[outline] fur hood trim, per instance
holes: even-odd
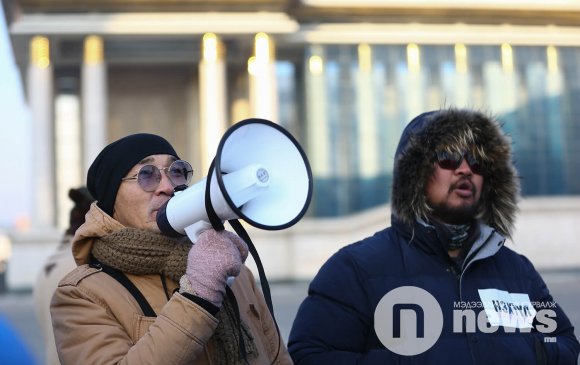
[[[408,225],[418,218],[426,220],[430,209],[427,204],[425,194],[425,184],[434,171],[435,153],[443,149],[450,151],[469,151],[481,161],[485,170],[484,181],[478,218],[507,237],[511,237],[517,211],[517,204],[520,194],[520,185],[516,170],[512,162],[511,141],[502,131],[496,118],[478,111],[458,109],[446,109],[424,113],[412,120],[404,130],[396,151],[391,201],[393,214]]]

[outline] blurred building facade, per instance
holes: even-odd
[[[221,135],[232,123],[250,117],[268,118],[287,128],[300,141],[310,159],[315,179],[313,201],[308,213],[312,218],[341,217],[387,204],[395,148],[402,129],[411,118],[424,111],[446,106],[470,107],[497,113],[512,138],[524,196],[559,196],[580,195],[580,86],[580,3],[574,0],[479,1],[311,0],[216,0],[212,1],[190,0],[155,1],[151,0],[4,0],[15,57],[25,84],[34,124],[35,171],[38,179],[47,183],[36,186],[34,220],[46,225],[62,225],[69,209],[66,193],[70,187],[82,185],[90,162],[105,144],[131,132],[159,133],[174,143],[179,153],[193,163],[197,179],[205,176]]]
[[[498,114],[512,138],[525,195],[580,195],[580,146],[577,142],[580,138],[580,5],[575,1],[489,1],[478,4],[468,1],[329,1],[325,0],[249,1],[150,0],[126,1],[19,0],[7,2],[14,52],[25,83],[35,131],[34,149],[38,175],[44,182],[36,190],[36,220],[53,225],[66,218],[66,192],[70,186],[81,185],[88,165],[105,144],[126,134],[140,131],[158,133],[175,143],[179,152],[192,162],[199,178],[205,176],[221,135],[230,124],[248,117],[261,117],[275,121],[290,130],[303,144],[312,164],[316,189],[309,214],[316,217],[343,216],[387,203],[395,147],[402,128],[415,114],[444,106],[474,107]]]

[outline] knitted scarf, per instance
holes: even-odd
[[[172,280],[176,282],[185,274],[189,250],[193,244],[187,239],[176,240],[160,234],[127,227],[95,240],[92,249],[93,256],[102,263],[129,274],[138,275],[158,274],[166,275]],[[236,314],[237,308],[226,298],[216,316],[219,322],[214,334],[210,340],[216,349],[209,354],[214,358],[212,363],[221,364],[246,364],[245,359],[242,359],[239,344],[243,344],[246,354],[252,356],[258,356],[258,352],[252,335],[248,326]],[[242,339],[238,338],[241,332]],[[235,322],[239,319],[239,324]]]

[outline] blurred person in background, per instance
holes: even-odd
[[[565,313],[553,300],[543,280],[530,261],[503,245],[512,234],[519,197],[519,178],[512,163],[511,143],[492,116],[476,111],[450,108],[421,114],[407,125],[400,139],[395,156],[391,202],[392,211],[391,226],[370,237],[341,249],[326,262],[310,284],[308,295],[300,307],[289,337],[288,348],[297,365],[383,364],[576,364],[580,348],[573,327]],[[403,322],[403,308],[416,316]],[[464,309],[457,324],[456,308]]]
[[[77,230],[72,243],[73,255],[78,267],[62,279],[51,301],[51,315],[59,358],[62,364],[162,364],[166,365],[195,364],[292,364],[291,359],[279,335],[262,293],[257,287],[252,274],[244,264],[248,251],[246,243],[232,232],[209,229],[202,232],[194,244],[186,237],[177,239],[161,234],[156,221],[157,211],[178,191],[189,184],[193,172],[189,163],[180,159],[170,143],[160,136],[141,133],[123,137],[104,148],[89,168],[87,176],[87,187],[96,200],[87,214],[85,223]],[[232,285],[228,285],[228,277],[236,277]]]
[[[57,287],[58,283],[63,277],[77,266],[72,255],[71,241],[76,231],[85,221],[85,215],[88,211],[94,199],[86,187],[69,189],[68,195],[74,204],[69,216],[69,226],[64,233],[62,240],[57,248],[48,258],[38,274],[33,293],[36,313],[38,321],[43,333],[45,344],[45,364],[50,365],[60,365],[56,349],[50,314],[50,302],[53,294]]]
[[[7,280],[8,262],[12,254],[12,245],[11,240],[6,233],[0,230],[0,295],[8,290]]]

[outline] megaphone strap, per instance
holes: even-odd
[[[90,264],[91,267],[99,269],[106,273],[112,277],[125,287],[138,303],[142,311],[144,316],[149,317],[157,317],[157,315],[146,299],[136,286],[131,282],[123,272],[119,270],[104,264],[93,258]]]
[[[271,363],[275,363],[280,351],[281,343],[281,338],[279,328],[274,314],[272,302],[270,289],[260,257],[251,239],[241,223],[237,220],[228,220],[229,223],[237,234],[245,241],[248,246],[249,251],[252,256],[253,257],[257,267],[261,286],[267,305],[272,317],[278,336],[278,346],[275,358]]]
[[[251,239],[246,231],[238,220],[234,219],[228,221],[231,226],[234,230],[247,244],[250,253],[254,259],[257,267],[261,286],[264,297],[277,331],[278,339],[278,349],[274,361],[271,363],[274,363],[278,357],[281,345],[281,338],[278,325],[274,315],[270,289],[260,257]],[[205,206],[208,217],[213,228],[217,231],[221,231],[225,229],[222,221],[216,213],[211,200],[211,182],[215,164],[215,158],[210,165],[206,180],[205,199]]]
[[[274,316],[273,307],[271,298],[271,294],[268,281],[267,281],[261,260],[257,251],[254,245],[249,236],[241,224],[238,220],[228,220],[229,223],[237,234],[247,243],[248,247],[250,253],[254,259],[257,267],[261,285],[264,296],[269,310],[273,318]]]
[[[215,158],[211,164],[209,168],[208,173],[206,180],[205,197],[205,206],[208,217],[213,228],[217,231],[221,231],[225,229],[225,228],[221,220],[215,211],[215,210],[211,201],[211,182],[215,164]]]

